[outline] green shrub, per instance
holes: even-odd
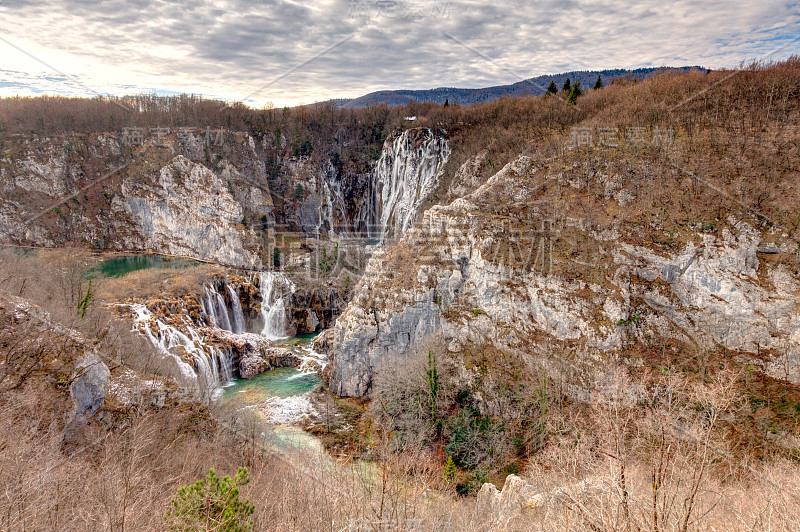
[[[487,416],[481,416],[474,408],[463,409],[457,414],[448,418],[446,424],[447,444],[444,448],[445,452],[451,455],[458,466],[468,469],[474,469],[480,466],[490,466],[496,459],[500,458],[500,450],[504,445],[504,430],[502,423],[494,422]]]
[[[457,468],[454,461],[452,456],[448,456],[448,457],[443,468],[443,472],[442,477],[445,482],[451,482],[455,477],[457,473]]]

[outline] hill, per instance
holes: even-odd
[[[574,71],[557,74],[534,77],[516,83],[475,89],[467,88],[443,87],[424,90],[385,90],[373,92],[351,100],[329,100],[330,103],[346,108],[361,108],[376,104],[385,103],[390,106],[404,105],[410,102],[430,102],[442,104],[447,101],[464,105],[491,101],[507,96],[539,95],[544,94],[549,83],[553,80],[560,89],[567,78],[573,82],[578,80],[584,88],[592,87],[600,74],[605,84],[619,78],[641,80],[658,73],[673,72],[686,72],[694,69],[706,70],[699,66],[684,66],[682,67],[656,67],[633,69],[609,69],[597,71]]]

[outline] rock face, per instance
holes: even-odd
[[[287,331],[290,336],[315,332],[321,329],[326,329],[331,327],[344,308],[345,304],[341,295],[335,288],[322,287],[308,290],[299,289],[291,294],[286,308],[289,318],[287,325]]]
[[[525,156],[508,165],[471,194],[444,206],[433,206],[398,244],[372,256],[351,303],[337,321],[333,335],[331,388],[341,395],[362,396],[369,392],[373,371],[389,353],[406,354],[419,340],[434,332],[443,336],[450,351],[457,354],[469,345],[485,345],[541,360],[546,356],[563,370],[591,376],[592,370],[633,341],[646,345],[673,340],[696,349],[724,348],[750,357],[773,377],[799,379],[800,339],[796,298],[800,283],[781,262],[764,263],[762,248],[792,256],[798,246],[784,234],[764,235],[749,222],[729,216],[711,235],[698,226],[689,229],[669,248],[642,245],[640,236],[615,227],[599,229],[561,212],[555,226],[545,200],[539,199],[557,178],[549,169],[537,167]],[[627,202],[635,193],[617,187],[609,202]],[[551,356],[554,352],[569,353],[570,359]],[[766,248],[762,242],[768,238],[777,242]]]
[[[198,161],[207,159],[201,137],[191,135],[181,141],[169,137],[161,142],[148,140],[136,146],[128,145],[121,135],[96,134],[54,137],[14,137],[6,156],[0,160],[0,187],[3,191],[0,207],[0,227],[4,241],[21,244],[46,246],[65,245],[88,245],[95,249],[136,250],[182,255],[240,266],[258,264],[258,244],[253,231],[242,225],[243,218],[270,215],[272,205],[263,164],[244,136],[230,135],[225,155],[215,171]],[[54,197],[64,199],[64,203],[53,210]]]
[[[241,206],[228,191],[222,180],[210,170],[179,155],[162,168],[152,184],[133,178],[124,179],[121,189],[122,196],[116,198],[112,205],[112,211],[132,221],[137,237],[123,237],[123,247],[134,249],[151,249],[174,255],[186,255],[231,265],[251,267],[261,265],[258,257],[244,248],[245,233],[242,226],[243,210]]]
[[[88,352],[77,360],[70,389],[71,395],[75,404],[76,419],[86,419],[92,416],[103,404],[106,396],[110,373],[108,368],[95,353]]]
[[[332,334],[333,340],[330,350],[335,358],[331,368],[331,389],[339,395],[364,396],[369,390],[372,372],[380,363],[382,359],[394,353],[403,353],[412,347],[414,343],[437,331],[440,326],[441,316],[435,303],[433,290],[418,292],[401,292],[394,294],[402,306],[394,307],[389,298],[372,290],[387,272],[382,268],[387,264],[382,258],[382,254],[376,254],[371,258],[358,295],[349,305],[343,315],[339,318]]]

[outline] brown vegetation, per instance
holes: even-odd
[[[66,389],[70,364],[84,347],[19,324],[6,314],[1,324],[0,429],[0,522],[5,529],[157,529],[176,487],[203,477],[211,465],[225,475],[246,464],[253,480],[242,492],[256,507],[256,528],[290,530],[377,530],[419,528],[478,529],[484,525],[469,501],[452,497],[454,490],[475,491],[485,479],[501,482],[505,473],[521,471],[545,498],[519,525],[519,529],[626,530],[792,530],[800,520],[800,387],[768,376],[731,353],[703,351],[684,345],[630,345],[592,387],[546,364],[568,365],[575,353],[562,346],[545,362],[528,364],[487,346],[475,346],[449,360],[440,345],[423,346],[418,356],[377,369],[369,415],[375,426],[369,446],[377,467],[356,463],[333,465],[323,457],[286,458],[263,446],[257,425],[245,418],[213,420],[207,410],[174,394],[164,407],[106,404],[78,446],[63,446],[61,429],[69,406]],[[574,107],[552,97],[506,99],[470,107],[411,104],[407,107],[341,111],[328,107],[257,111],[190,99],[131,99],[137,111],[124,125],[173,126],[184,123],[246,129],[264,135],[291,134],[286,154],[311,148],[314,157],[339,156],[343,168],[359,172],[375,155],[374,150],[405,114],[418,114],[423,124],[445,129],[457,147],[435,201],[445,201],[448,181],[468,158],[486,148],[482,181],[520,154],[529,154],[541,172],[533,172],[547,215],[581,218],[594,230],[622,225],[630,242],[664,250],[685,243],[700,231],[722,231],[729,213],[749,218],[765,231],[776,229],[794,239],[800,218],[797,195],[800,59],[775,64],[752,65],[739,72],[704,72],[655,76],[640,83],[618,83],[585,94]],[[82,319],[74,310],[86,290],[87,254],[65,250],[36,262],[25,255],[3,252],[0,291],[37,302],[57,323],[80,332],[116,372],[130,366],[146,377],[159,373],[149,347],[95,304]],[[118,129],[120,109],[105,101],[42,98],[0,100],[0,118],[8,132],[45,134]],[[577,229],[561,235],[576,245],[555,242],[554,252],[566,260],[555,274],[603,282],[602,264],[593,263],[597,244]],[[163,289],[161,273],[151,272],[97,286],[102,298]],[[572,126],[616,129],[618,145],[571,146],[568,137]],[[675,135],[670,143],[644,145],[624,141],[628,128],[669,129]],[[624,209],[604,194],[609,175],[637,192]],[[521,217],[500,200],[486,212]],[[779,255],[761,260],[784,262],[797,273],[797,260]],[[432,390],[430,351],[440,381]],[[197,282],[190,274],[177,290],[190,290]],[[447,456],[454,457],[455,471],[442,470]],[[334,150],[338,144],[349,144],[347,155]]]

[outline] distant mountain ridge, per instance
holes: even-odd
[[[535,77],[512,84],[473,89],[448,87],[418,90],[385,90],[373,92],[353,99],[342,99],[328,100],[322,104],[331,104],[345,108],[361,108],[380,103],[385,103],[391,106],[404,105],[412,101],[422,102],[470,104],[491,101],[506,96],[540,95],[546,92],[546,89],[552,79],[560,91],[566,77],[572,82],[579,81],[584,89],[591,89],[599,74],[606,85],[615,79],[628,77],[642,79],[658,73],[671,71],[682,72],[694,69],[706,70],[700,66],[684,66],[682,67],[653,67],[633,69],[609,69],[597,71],[575,71]]]

